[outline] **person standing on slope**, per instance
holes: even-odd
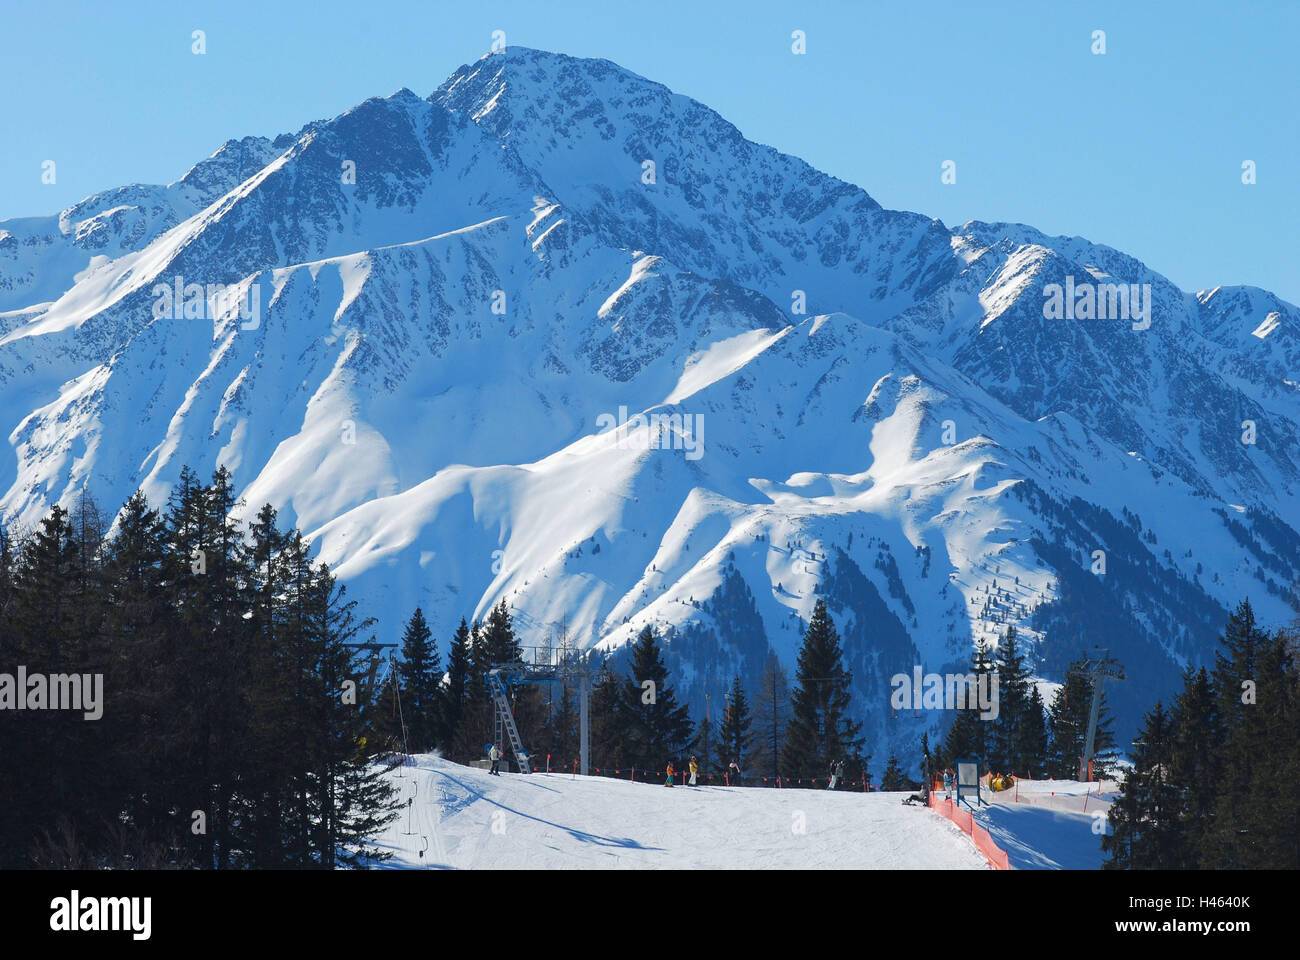
[[[698,763],[696,757],[691,756],[688,764],[690,775],[688,784],[692,786],[697,786]]]
[[[490,775],[500,775],[499,769],[500,753],[497,744],[493,743],[489,753],[489,758],[491,761]]]
[[[836,789],[838,780],[843,777],[844,769],[844,765],[842,760],[838,760],[832,763],[830,780],[828,788],[832,790]]]
[[[670,760],[667,765],[667,778],[665,786],[670,787],[674,787],[674,779],[675,771],[672,763]]]
[[[951,800],[953,778],[951,768],[944,770],[943,777],[943,784],[946,800]]]
[[[728,768],[729,774],[729,785],[736,786],[740,786],[741,774],[737,761],[734,758],[730,763]]]

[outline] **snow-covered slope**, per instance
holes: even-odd
[[[1083,646],[1109,645],[1137,682],[1113,688],[1121,738],[1144,707],[1206,653],[1230,606],[1248,593],[1264,621],[1282,619],[1300,571],[1300,310],[1263,291],[1240,287],[1187,295],[1128,255],[1079,238],[1048,237],[1025,225],[970,223],[951,230],[931,218],[883,209],[863,191],[745,137],[712,110],[609,63],[515,48],[460,68],[426,100],[405,89],[276,139],[232,141],[173,185],[106,191],[53,218],[0,223],[0,516],[21,530],[85,490],[114,507],[138,487],[162,501],[183,467],[231,469],[249,512],[268,501],[307,533],[390,639],[418,603],[440,636],[506,597],[529,644],[564,626],[583,645],[618,649],[646,623],[670,632],[669,659],[684,696],[697,703],[738,675],[754,683],[770,645],[789,665],[816,597],[825,596],[842,631],[872,754],[909,750],[938,716],[891,716],[889,676],[964,666],[973,640],[1018,625],[1050,681]],[[1049,284],[1150,284],[1150,326],[1119,319],[1047,319]],[[159,309],[178,283],[190,308]]]
[[[402,869],[802,869],[988,869],[986,862],[958,827],[923,808],[902,806],[899,794],[675,786],[556,774],[496,776],[431,756],[420,756],[392,778],[403,812],[377,840],[378,849],[394,854],[383,866]]]

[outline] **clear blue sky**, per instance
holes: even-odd
[[[1027,222],[1051,234],[1078,234],[1132,253],[1188,291],[1233,282],[1260,285],[1300,304],[1300,3],[1283,0],[1231,3],[923,3],[622,0],[497,2],[317,2],[121,3],[0,0],[0,218],[53,213],[95,191],[130,182],[169,182],[232,136],[280,134],[404,86],[426,96],[455,68],[485,53],[497,28],[514,44],[609,59],[714,107],[744,133],[862,186],[883,205],[936,216],[951,226],[973,219]],[[207,55],[191,54],[192,30],[206,30]],[[807,55],[789,51],[794,28],[807,32]],[[1241,161],[1256,161],[1257,184],[1241,185]],[[1092,30],[1106,31],[1106,55],[1091,54]],[[940,165],[956,161],[957,184],[940,184]],[[42,162],[57,161],[57,183],[41,184]]]

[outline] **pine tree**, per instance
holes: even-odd
[[[1046,726],[1046,712],[1037,684],[1032,684],[1024,718],[1021,726],[1019,758],[1015,770],[1019,775],[1038,780],[1044,776],[1046,759],[1048,750],[1048,736]]]
[[[994,662],[999,692],[999,712],[990,725],[987,761],[990,770],[1025,773],[1029,758],[1025,756],[1025,737],[1032,723],[1030,674],[1024,663],[1014,626],[1008,626],[1001,642]]]
[[[553,707],[549,726],[551,731],[549,752],[552,756],[552,768],[570,770],[575,760],[579,760],[580,748],[579,710],[576,695],[568,684],[562,684],[560,697]]]
[[[790,694],[788,676],[774,651],[769,649],[754,706],[756,741],[753,750],[752,767],[761,775],[776,778],[780,773],[780,759],[790,713]]]
[[[844,667],[838,634],[822,600],[818,600],[804,637],[798,658],[791,714],[782,756],[783,775],[809,781],[826,777],[832,764],[840,759],[846,761],[846,779],[857,779],[864,770],[859,733],[862,726],[849,717],[851,675]]]
[[[404,713],[409,733],[409,747],[414,752],[423,753],[434,747],[440,724],[442,709],[440,692],[442,674],[439,655],[421,609],[417,607],[408,622],[402,638],[401,655],[402,659],[398,669]]]
[[[968,675],[968,687],[965,707],[959,710],[944,740],[940,753],[940,767],[952,768],[957,760],[974,758],[987,765],[988,723],[983,718],[977,702],[976,692],[982,684],[989,684],[992,680],[984,678],[993,670],[985,642],[980,638],[977,642],[972,657],[971,671]]]
[[[367,735],[369,728],[361,702],[348,691],[355,691],[357,678],[363,670],[354,650],[356,638],[373,624],[373,620],[355,620],[355,602],[346,600],[345,588],[337,586],[326,564],[312,568],[309,584],[308,606],[316,654],[311,665],[310,690],[311,705],[305,714],[318,725],[309,731],[308,784],[314,787],[308,805],[312,813],[308,864],[324,869],[357,868],[392,856],[373,847],[371,838],[396,816],[395,789],[385,777],[386,768],[374,765],[375,750]]]
[[[1187,855],[1179,867],[1188,869],[1200,867],[1205,834],[1213,831],[1213,818],[1221,781],[1222,731],[1219,720],[1217,699],[1207,671],[1203,667],[1184,677],[1184,688],[1177,698],[1171,714],[1172,740],[1168,779],[1179,792],[1180,817]]]
[[[67,512],[56,504],[23,547],[16,561],[7,612],[5,656],[13,658],[4,666],[9,673],[24,665],[29,675],[69,672],[80,666],[76,574],[77,552]],[[24,865],[31,840],[53,826],[53,811],[70,811],[85,751],[76,726],[84,721],[69,711],[5,711],[0,717],[5,729],[5,745],[0,751],[0,783],[22,787],[7,791],[4,815],[0,817],[0,862],[10,866]],[[16,689],[13,694],[31,704],[28,690]]]
[[[1220,642],[1224,652],[1216,653],[1215,680],[1220,718],[1223,724],[1223,748],[1220,783],[1211,825],[1203,834],[1205,865],[1217,869],[1295,868],[1299,860],[1295,835],[1285,832],[1297,822],[1296,802],[1287,789],[1286,775],[1296,773],[1297,678],[1286,631],[1271,635],[1257,628],[1249,602],[1243,600],[1230,619]]]
[[[716,734],[710,711],[706,708],[705,716],[696,725],[696,734],[690,745],[689,749],[699,762],[701,778],[706,779],[714,768],[715,757],[726,755],[721,745],[715,742]],[[720,766],[726,766],[724,761]]]
[[[138,492],[129,499],[117,518],[115,537],[106,545],[103,579],[105,597],[102,630],[110,658],[104,688],[115,691],[115,708],[103,717],[108,740],[114,745],[115,767],[126,795],[121,812],[126,824],[146,842],[171,841],[179,832],[179,824],[167,802],[170,781],[177,761],[172,743],[172,708],[175,704],[174,675],[166,663],[167,637],[175,630],[163,569],[167,548],[166,531],[158,512],[151,509],[145,496]]]
[[[476,621],[471,626],[467,640],[468,668],[463,707],[453,743],[453,754],[461,762],[480,760],[485,756],[484,747],[495,735],[494,710],[486,680],[488,670],[495,661],[486,641],[484,624]]]
[[[1102,849],[1111,855],[1102,866],[1107,869],[1158,869],[1179,867],[1185,860],[1185,842],[1179,790],[1168,778],[1169,766],[1173,750],[1173,731],[1170,719],[1162,704],[1158,703],[1146,716],[1143,727],[1134,743],[1135,752],[1134,765],[1124,780],[1119,797],[1112,805],[1108,818],[1113,832],[1102,838]]]
[[[896,792],[911,789],[911,785],[905,777],[899,761],[895,754],[891,751],[886,767],[882,774],[880,790],[885,791]]]
[[[623,693],[623,681],[611,669],[608,658],[604,658],[601,662],[594,678],[589,708],[590,714],[590,735],[591,766],[607,774],[611,774],[625,763],[625,748],[628,738],[621,704]]]
[[[1265,714],[1259,707],[1260,658],[1269,641],[1268,634],[1257,625],[1249,600],[1243,600],[1231,615],[1220,640],[1212,675],[1217,698],[1217,716],[1222,726],[1222,764],[1213,827],[1204,833],[1205,854],[1209,862],[1220,868],[1238,868],[1248,866],[1255,858],[1251,851],[1259,831],[1250,814],[1252,786],[1257,770],[1270,750],[1265,735]]]
[[[619,710],[626,739],[624,751],[627,760],[640,771],[661,771],[670,759],[680,764],[692,738],[692,728],[687,708],[677,704],[652,628],[646,626],[632,647],[631,673],[623,687]]]
[[[450,751],[457,740],[467,706],[471,674],[470,651],[470,630],[463,617],[451,640],[448,658],[448,666],[445,691],[442,700],[442,717],[439,741],[444,750]]]
[[[733,759],[742,771],[746,769],[750,759],[750,746],[753,740],[753,735],[750,731],[752,720],[748,701],[739,676],[735,676],[728,697],[723,719],[718,732],[718,756],[721,763],[729,765]]]
[[[933,786],[939,768],[938,759],[930,747],[928,732],[923,732],[921,738],[921,752],[920,775],[923,783]]]

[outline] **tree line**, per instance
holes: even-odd
[[[942,770],[954,767],[957,759],[972,758],[981,761],[981,769],[1029,778],[1076,779],[1085,747],[1093,687],[1085,657],[1069,664],[1063,682],[1049,704],[1045,704],[1013,626],[1008,626],[993,655],[981,638],[973,652],[969,675],[978,679],[986,675],[997,676],[998,706],[997,716],[986,721],[977,707],[959,710],[942,743],[932,750],[926,735],[922,737],[921,766],[932,781]],[[1094,743],[1093,778],[1100,780],[1113,775],[1117,758],[1113,725],[1103,686]],[[906,789],[910,784],[905,782],[895,789]]]
[[[298,530],[282,531],[270,505],[245,526],[230,517],[237,504],[229,472],[219,468],[207,484],[186,468],[164,508],[155,510],[139,492],[128,500],[110,531],[92,499],[84,496],[72,512],[56,506],[20,544],[0,531],[0,673],[0,792],[0,867],[355,868],[386,857],[372,841],[394,814],[381,743],[369,722],[375,711],[358,685],[363,667],[355,645],[368,628],[325,564],[313,562]],[[48,709],[46,682],[76,674],[102,677],[102,716],[90,720],[80,711]],[[15,688],[18,668],[37,680],[27,690]]]
[[[839,637],[823,602],[819,602],[804,637],[793,690],[775,654],[770,652],[759,691],[752,704],[739,676],[735,676],[716,717],[711,712],[695,721],[677,700],[655,631],[647,625],[632,644],[626,675],[615,671],[608,657],[586,662],[592,671],[589,741],[591,767],[604,771],[624,770],[660,774],[670,761],[680,768],[690,756],[697,756],[704,774],[725,775],[733,759],[745,774],[810,780],[824,777],[832,762],[843,759],[849,780],[868,775],[859,726],[849,715],[851,675],[844,667]],[[423,612],[417,608],[404,627],[399,666],[380,687],[381,727],[413,753],[435,750],[458,763],[481,759],[494,736],[493,706],[485,678],[492,665],[520,660],[522,653],[508,608],[501,600],[481,624],[462,621],[450,642],[445,671]],[[550,755],[552,769],[571,769],[579,754],[578,692],[572,684],[522,685],[511,689],[511,709],[534,766],[542,766]]]
[[[1101,839],[1109,869],[1294,869],[1300,866],[1300,800],[1296,787],[1300,773],[1300,678],[1297,673],[1300,630],[1285,627],[1269,631],[1258,626],[1248,600],[1239,604],[1224,628],[1212,667],[1186,672],[1182,690],[1168,706],[1159,702],[1147,713],[1133,744],[1133,764],[1109,813],[1111,832]]]

